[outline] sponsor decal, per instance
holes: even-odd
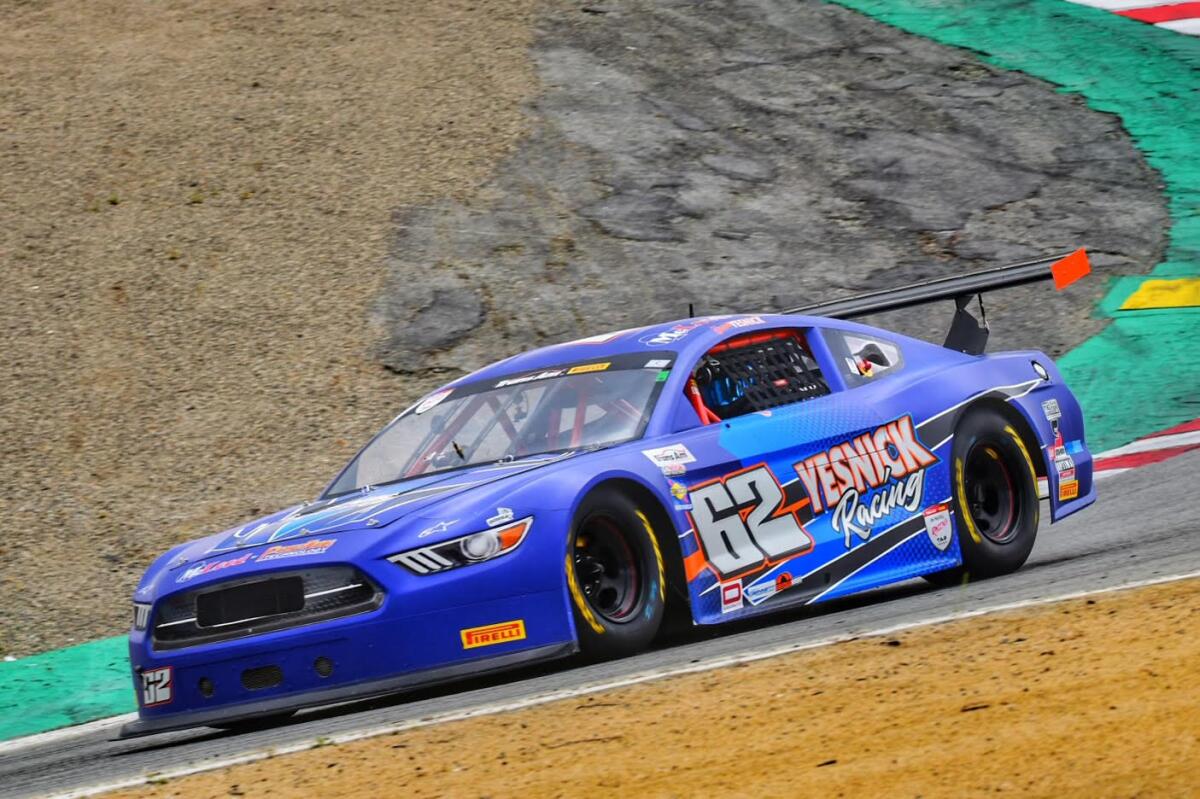
[[[503,507],[497,507],[497,513],[493,516],[488,518],[486,522],[489,527],[493,527],[513,521],[514,514],[511,508]]]
[[[663,447],[641,451],[645,456],[660,469],[669,465],[681,465],[694,462],[697,460],[684,444],[674,444]]]
[[[680,476],[686,474],[687,468],[685,464],[681,463],[668,463],[661,466],[661,470],[664,476],[671,477]]]
[[[745,594],[748,601],[753,605],[759,604],[767,599],[792,587],[793,583],[793,578],[790,572],[782,572],[773,579],[759,582],[746,587]]]
[[[638,339],[639,343],[651,346],[665,346],[676,342],[686,337],[690,332],[707,324],[712,319],[705,317],[678,323],[668,329],[652,334],[644,335]]]
[[[944,504],[928,507],[924,512],[924,522],[926,531],[930,540],[939,551],[946,551],[950,544],[952,537],[952,529],[949,505]]]
[[[288,545],[273,545],[256,558],[257,562],[261,562],[292,557],[323,554],[336,543],[336,539],[315,539],[303,543]]]
[[[526,628],[523,620],[519,619],[500,623],[460,630],[461,641],[464,649],[471,649],[522,640],[526,639]]]
[[[534,381],[562,376],[565,372],[561,369],[555,370],[545,370],[537,373],[501,380],[495,384],[495,388],[517,385]]]
[[[674,480],[668,480],[670,492],[676,501],[675,509],[685,511],[692,510],[693,506],[689,500],[687,487],[681,482]]]
[[[140,672],[141,696],[142,707],[145,708],[168,704],[173,700],[173,667],[169,666]]]
[[[177,583],[184,583],[196,577],[206,575],[230,568],[241,566],[253,560],[253,553],[248,553],[241,556],[224,560],[214,561],[203,561],[183,571],[176,580]]]
[[[1054,435],[1054,440],[1050,448],[1054,465],[1059,478],[1060,486],[1067,482],[1075,480],[1076,472],[1076,465],[1064,443],[1063,436],[1059,424],[1057,420],[1051,422]]]
[[[1061,418],[1061,411],[1057,399],[1052,398],[1042,402],[1041,405],[1045,417],[1048,421],[1055,422]]]
[[[1079,494],[1079,485],[1078,481],[1073,479],[1068,481],[1060,483],[1059,490],[1059,498],[1060,502],[1064,501],[1073,500],[1077,498]]]
[[[747,586],[745,590],[746,599],[753,605],[759,604],[777,593],[776,584],[774,580],[767,580]]]
[[[572,367],[565,372],[569,375],[584,374],[603,371],[607,370],[610,366],[612,362],[604,362]]]
[[[775,476],[765,464],[760,464],[693,487],[689,491],[693,508],[689,515],[698,541],[707,562],[720,579],[730,579],[759,571],[767,565],[812,550],[813,540],[804,528],[796,512],[808,504],[804,497],[787,497]]]
[[[670,370],[662,370],[657,374],[655,381],[656,383],[665,382],[670,375]]]
[[[793,465],[811,501],[814,516],[830,510],[833,529],[844,534],[845,547],[851,548],[855,536],[864,541],[869,538],[875,524],[900,509],[916,512],[922,506],[925,469],[939,461],[918,439],[910,416],[905,416]]]
[[[650,369],[664,369],[669,367],[671,363],[671,359],[652,359],[647,361],[643,368]]]
[[[740,581],[722,584],[720,589],[722,614],[724,613],[740,610],[743,606],[743,591]]]
[[[731,330],[744,328],[766,323],[760,316],[752,316],[739,318],[727,321],[717,325],[713,329],[716,334],[723,334]]]
[[[449,396],[453,391],[453,389],[446,389],[430,395],[420,402],[414,409],[414,413],[419,415],[431,409],[439,404]]]
[[[418,533],[418,538],[425,538],[431,535],[446,532],[452,525],[456,524],[458,520],[454,520],[438,522],[438,523],[427,528]]]

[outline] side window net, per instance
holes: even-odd
[[[696,385],[705,407],[722,420],[830,394],[830,390],[800,334],[796,330],[753,334],[733,339],[712,349],[699,364],[695,374]]]

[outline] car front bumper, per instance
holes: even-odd
[[[369,559],[357,563],[382,588],[383,600],[377,608],[354,615],[211,643],[157,650],[148,631],[131,631],[129,648],[133,682],[139,703],[139,718],[121,728],[121,737],[238,721],[458,679],[568,655],[578,649],[567,591],[543,556],[527,550],[491,562],[432,575],[416,576],[385,560]],[[143,676],[166,676],[158,701],[148,701]],[[525,592],[513,594],[513,586],[524,586]]]

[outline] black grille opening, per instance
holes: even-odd
[[[153,629],[154,647],[159,650],[174,649],[315,623],[373,610],[382,604],[383,592],[364,574],[352,566],[329,566],[225,581],[165,598],[155,609]]]
[[[280,667],[273,665],[243,670],[241,677],[241,681],[244,688],[252,691],[275,687],[283,681],[283,673]]]
[[[196,595],[196,625],[200,627],[214,627],[234,624],[259,618],[302,610],[305,605],[305,594],[303,580],[298,576],[249,583]]]

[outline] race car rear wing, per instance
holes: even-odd
[[[912,307],[946,299],[954,299],[956,311],[944,346],[970,354],[981,354],[986,346],[988,331],[982,300],[982,293],[1051,279],[1059,291],[1090,273],[1090,264],[1085,250],[1081,248],[1073,252],[946,278],[942,278],[892,289],[886,289],[828,302],[788,309],[784,314],[801,314],[843,319]],[[971,315],[967,308],[973,297],[978,297],[982,324]]]

